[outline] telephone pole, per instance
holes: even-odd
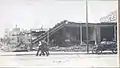
[[[88,38],[88,0],[85,0],[86,4],[85,2],[86,6],[86,39],[87,49],[87,53],[89,53],[89,49]]]

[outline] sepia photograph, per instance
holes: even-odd
[[[120,46],[120,31],[120,23],[119,25],[120,19],[119,20],[120,16],[118,13],[120,13],[120,7],[118,7],[118,0],[0,0],[0,68],[119,68],[120,62],[119,60],[120,54],[119,50]]]

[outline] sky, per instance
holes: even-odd
[[[0,0],[0,37],[2,37],[4,35],[5,29],[10,29],[15,27],[17,23],[17,25],[18,27],[26,29],[39,28],[42,26],[45,28],[50,28],[54,26],[55,24],[60,22],[61,21],[66,20],[76,22],[85,22],[85,1],[71,0],[70,1],[64,0]],[[108,14],[113,11],[117,9],[117,1],[94,1],[96,0],[90,1],[88,0],[88,9],[89,13],[88,14],[89,16],[88,21],[91,23],[99,23],[100,18],[107,15]]]

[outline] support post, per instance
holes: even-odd
[[[80,44],[82,45],[83,44],[82,41],[82,25],[80,25]]]
[[[95,24],[95,45],[97,45],[97,26]]]
[[[116,41],[116,25],[114,25],[114,41]]]

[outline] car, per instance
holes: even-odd
[[[111,52],[116,54],[117,52],[117,46],[116,41],[101,41],[101,43],[100,44],[93,47],[92,50],[93,55],[94,53],[98,54],[98,53],[102,54],[103,51],[108,50],[113,51]]]

